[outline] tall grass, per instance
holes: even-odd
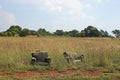
[[[40,71],[45,70],[53,70],[64,71],[68,69],[89,69],[95,67],[102,67],[104,68],[109,67],[120,66],[119,61],[120,63],[120,40],[116,39],[104,38],[80,38],[62,37],[28,37],[24,38],[20,37],[0,37],[0,67],[8,69],[8,71],[17,71],[36,70]],[[37,51],[35,50],[44,51],[48,51],[49,53],[49,57],[52,58],[52,62],[50,67],[36,66],[31,65],[30,63],[31,57],[31,53]],[[77,64],[68,64],[64,58],[62,54],[64,51],[75,52],[79,54],[84,54],[85,56],[85,57],[84,61]]]

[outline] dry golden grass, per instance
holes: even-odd
[[[0,67],[4,67],[8,68],[12,70],[18,70],[22,71],[22,69],[25,70],[39,70],[54,69],[62,71],[63,70],[76,68],[74,69],[90,69],[94,67],[104,67],[104,68],[108,66],[115,66],[119,67],[120,65],[119,63],[120,59],[120,41],[119,39],[103,38],[80,38],[62,37],[0,37]],[[50,68],[48,67],[43,68],[43,67],[34,66],[30,65],[31,53],[31,52],[35,52],[36,50],[43,51],[48,51],[49,53],[49,57],[53,58],[52,59],[52,63]],[[62,54],[64,51],[75,52],[79,54],[84,54],[85,56],[84,62],[83,62],[76,64],[67,64]]]

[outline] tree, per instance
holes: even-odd
[[[80,33],[80,37],[85,37],[85,31],[83,29]]]
[[[30,30],[25,28],[20,32],[19,36],[24,37],[28,35],[30,35]]]
[[[116,29],[111,32],[115,35],[116,38],[120,38],[120,30]]]
[[[6,36],[7,36],[7,32],[3,32],[3,35]]]
[[[79,31],[78,31],[74,29],[75,30],[69,31],[69,36],[74,37],[79,37],[80,36]]]
[[[9,31],[7,32],[7,36],[13,36],[13,33]]]
[[[70,36],[68,31],[64,31],[64,36]]]
[[[34,30],[30,30],[30,35],[37,35],[37,32]]]
[[[11,32],[13,36],[16,34],[20,34],[20,33],[22,29],[21,27],[17,25],[12,25],[14,26],[10,26],[10,28],[5,32],[9,32],[10,33]]]
[[[5,36],[5,32],[0,32],[0,36]]]
[[[44,29],[40,28],[37,32],[37,36],[46,36],[50,34],[50,33],[43,28]]]
[[[0,36],[12,36],[19,35],[22,29],[21,27],[17,25],[12,25],[14,26],[10,26],[10,28],[5,31],[0,33]]]
[[[85,33],[85,36],[88,37],[100,37],[100,33],[98,29],[92,26],[88,26],[88,27],[84,29]]]
[[[57,31],[53,33],[55,34],[53,35],[64,36],[64,31],[62,30],[56,30]]]
[[[109,35],[107,31],[101,30],[100,29],[100,33],[101,37],[109,37]]]

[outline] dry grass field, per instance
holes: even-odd
[[[103,38],[80,38],[62,37],[0,37],[0,80],[119,80],[120,78],[120,41],[119,39]],[[50,66],[34,66],[30,64],[31,58],[31,53],[38,51],[46,51],[49,53],[49,57],[52,58],[52,62]],[[24,74],[25,72],[30,71],[40,72],[51,71],[56,71],[60,73],[63,73],[67,71],[68,70],[74,70],[79,71],[75,73],[77,74],[71,74],[67,73],[63,76],[59,77],[58,75],[48,75],[36,75],[28,77],[22,77],[22,78],[14,76],[4,76],[3,74],[7,73],[8,74],[13,74],[17,72],[22,73]],[[64,58],[63,55],[64,50],[65,51],[71,52],[75,52],[78,54],[84,54],[85,56],[84,61],[71,64],[68,64]],[[90,71],[88,72],[101,71],[102,73],[102,75],[96,77],[92,76],[93,77],[89,76],[89,77],[82,74],[83,71]]]

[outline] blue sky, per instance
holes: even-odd
[[[31,29],[36,30],[40,28],[45,28],[45,29],[50,31],[53,32],[57,29],[62,29],[66,31],[76,29],[80,31],[90,25],[97,27],[99,29],[108,30],[106,31],[110,32],[115,29],[120,29],[120,0],[0,0],[0,31],[3,31],[7,29],[12,25],[19,25],[24,28],[28,28]]]

